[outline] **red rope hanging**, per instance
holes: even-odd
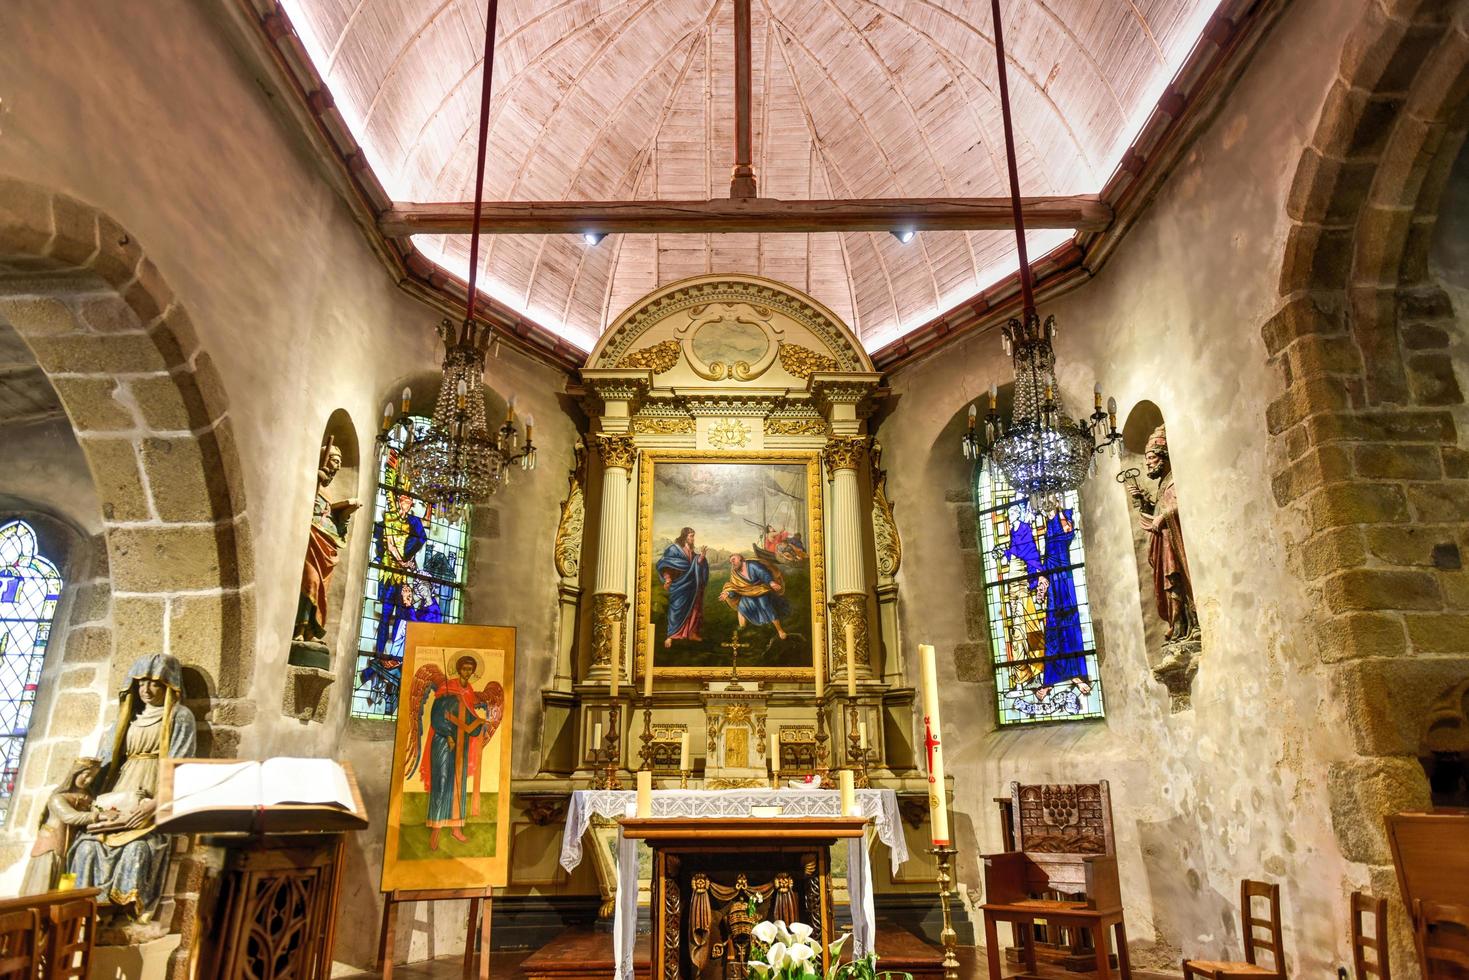
[[[1000,5],[1000,0],[991,0],[998,79],[1012,207],[1016,236],[1023,306],[1023,322],[1035,313],[1032,274],[1027,253],[1023,215],[1018,185],[1018,172],[1010,104]]]
[[[491,99],[495,40],[498,0],[489,0],[488,4],[483,61],[483,73],[479,123],[473,219],[470,246],[466,326],[471,325],[474,317],[477,298],[478,260],[482,211],[482,201],[487,149],[488,118]]]

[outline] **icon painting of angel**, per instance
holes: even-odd
[[[509,779],[514,630],[500,627],[453,626],[414,623],[407,630],[403,676],[406,682],[398,720],[388,845],[385,850],[383,888],[456,888],[505,883],[509,824]]]

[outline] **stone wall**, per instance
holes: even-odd
[[[1384,204],[1413,277],[1383,283],[1397,317],[1374,328],[1342,300],[1318,301],[1320,331],[1283,332],[1306,290],[1327,291],[1311,277],[1350,266],[1350,243],[1367,253],[1382,242],[1381,222],[1335,236],[1324,230],[1347,222],[1322,202],[1388,192],[1448,168],[1437,148],[1456,146],[1456,124],[1427,108],[1462,90],[1463,23],[1445,19],[1450,5],[1306,0],[1290,5],[1211,124],[1185,155],[1149,210],[1091,282],[1041,309],[1059,318],[1061,383],[1073,409],[1083,408],[1094,379],[1119,398],[1122,418],[1142,399],[1153,401],[1166,419],[1205,642],[1191,711],[1170,715],[1165,691],[1150,675],[1145,606],[1139,602],[1133,514],[1109,456],[1084,492],[1089,577],[1108,720],[1021,730],[950,727],[947,759],[955,776],[962,854],[996,850],[1001,844],[994,804],[1011,781],[1110,779],[1130,933],[1144,963],[1172,966],[1181,948],[1193,955],[1239,954],[1238,883],[1245,876],[1282,882],[1288,960],[1293,972],[1322,973],[1347,960],[1347,895],[1354,887],[1395,894],[1382,869],[1382,812],[1426,803],[1426,783],[1405,741],[1417,737],[1413,705],[1467,671],[1454,648],[1464,577],[1442,545],[1462,544],[1461,438],[1455,424],[1463,342],[1445,334],[1452,311],[1417,266],[1436,212],[1410,200]],[[983,660],[984,620],[975,598],[968,468],[957,452],[965,405],[1010,371],[992,332],[895,373],[896,406],[881,430],[907,553],[901,577],[906,645],[931,641],[953,656],[943,667],[946,718],[993,717],[994,686]],[[1397,78],[1380,99],[1352,91],[1352,63],[1369,63]],[[1390,643],[1396,647],[1330,656],[1315,629],[1347,644]],[[1328,555],[1313,536],[1337,528],[1360,549]],[[1393,166],[1386,132],[1396,127],[1420,144]],[[1303,432],[1335,424],[1334,449],[1286,435],[1297,424]],[[1394,394],[1373,405],[1373,373],[1396,370]],[[1331,157],[1341,164],[1323,190],[1303,191]],[[1337,465],[1308,477],[1292,462],[1305,454]],[[976,889],[980,872],[972,861],[960,873]],[[1410,965],[1400,944],[1394,969]]]

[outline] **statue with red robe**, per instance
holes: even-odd
[[[1165,426],[1160,425],[1151,435],[1145,447],[1145,463],[1148,476],[1158,482],[1157,497],[1153,498],[1135,484],[1128,490],[1139,506],[1141,527],[1149,536],[1149,559],[1153,574],[1153,590],[1158,614],[1168,626],[1164,641],[1172,642],[1197,639],[1200,631],[1179,514],[1177,496],[1169,456]]]
[[[326,495],[326,490],[341,468],[343,461],[342,453],[330,437],[323,447],[317,478],[317,490],[313,503],[313,512],[304,564],[293,640],[318,641],[325,635],[327,614],[327,590],[349,530],[351,517],[360,506],[356,499],[333,502]]]

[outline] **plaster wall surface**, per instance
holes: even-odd
[[[1240,955],[1238,889],[1243,876],[1281,882],[1291,971],[1316,976],[1346,960],[1346,894],[1367,883],[1366,869],[1345,865],[1334,840],[1325,783],[1327,766],[1343,749],[1333,734],[1334,713],[1301,630],[1307,599],[1287,565],[1286,542],[1294,532],[1271,498],[1264,408],[1279,392],[1278,370],[1267,366],[1260,328],[1275,308],[1286,226],[1285,195],[1338,63],[1346,33],[1366,5],[1358,0],[1306,0],[1289,6],[1217,116],[1177,166],[1154,203],[1093,281],[1040,309],[1059,321],[1058,355],[1062,389],[1073,415],[1086,411],[1093,380],[1118,399],[1120,419],[1143,398],[1156,402],[1166,419],[1195,591],[1203,620],[1204,658],[1193,688],[1193,710],[1170,715],[1167,693],[1150,675],[1159,653],[1146,648],[1128,497],[1114,481],[1119,463],[1107,455],[1083,491],[1090,595],[1098,633],[1107,720],[996,731],[994,700],[982,611],[964,609],[956,594],[973,570],[956,546],[975,548],[967,492],[971,473],[957,451],[963,410],[991,384],[1011,377],[997,334],[987,332],[893,375],[897,404],[880,431],[906,553],[900,577],[906,648],[927,641],[939,648],[948,770],[955,778],[961,854],[989,853],[1002,847],[994,797],[1007,794],[1010,782],[1110,780],[1129,936],[1136,946],[1155,941],[1134,962],[1175,968],[1181,948],[1194,956]],[[979,641],[979,669],[942,654]],[[975,895],[981,883],[977,860],[960,870]]]
[[[20,0],[0,10],[7,54],[0,65],[0,172],[75,197],[110,215],[138,241],[194,322],[202,346],[222,378],[243,471],[245,507],[253,533],[253,721],[244,718],[240,756],[335,755],[354,759],[371,809],[384,810],[392,743],[346,735],[353,638],[339,637],[335,699],[325,726],[280,714],[288,646],[307,536],[320,434],[333,409],[344,408],[355,422],[363,457],[356,496],[371,500],[373,440],[384,401],[395,396],[407,372],[435,372],[441,355],[433,328],[441,314],[398,290],[293,125],[273,103],[281,97],[233,45],[221,4],[167,0],[131,5]],[[519,628],[515,775],[533,772],[536,694],[551,675],[556,584],[549,553],[574,430],[555,400],[565,376],[505,347],[486,373],[499,397],[518,393],[522,412],[536,415],[542,467],[494,502],[497,535],[476,524],[468,621],[506,623]],[[339,574],[348,576],[343,620],[355,630],[371,517],[363,511]],[[359,835],[348,909],[374,899],[381,826]],[[22,482],[67,481],[82,496],[89,482],[55,468],[62,465],[41,452],[28,455]]]

